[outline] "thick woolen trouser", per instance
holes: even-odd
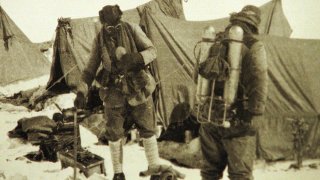
[[[251,180],[253,179],[252,175],[253,165],[255,157],[256,143],[255,144],[256,139],[255,136],[249,135],[242,135],[237,137],[227,138],[223,138],[225,131],[220,127],[216,127],[211,124],[202,124],[199,131],[200,137],[201,149],[203,154],[204,160],[204,164],[201,170],[201,175],[203,180],[214,180],[222,178],[223,172],[227,165],[228,167],[228,172],[230,180]]]
[[[107,96],[104,101],[104,111],[107,122],[106,123],[106,136],[109,141],[116,141],[124,137],[125,130],[124,125],[125,121],[129,119],[134,122],[140,135],[140,137],[144,138],[148,138],[155,135],[156,129],[156,124],[154,115],[153,102],[152,98],[150,96],[145,103],[135,106],[130,106],[121,92],[121,91],[111,88],[110,88],[108,92]]]

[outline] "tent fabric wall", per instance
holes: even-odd
[[[55,91],[62,88],[67,88],[74,89],[81,80],[80,77],[80,70],[82,70],[90,54],[90,49],[91,49],[93,40],[95,36],[100,29],[100,24],[98,24],[98,18],[93,18],[77,19],[73,21],[67,18],[62,18],[58,20],[58,26],[56,30],[56,36],[54,44],[54,51],[49,82],[48,81],[47,88],[48,90]],[[64,76],[63,80],[60,78]],[[63,81],[58,81],[61,79]]]
[[[148,11],[158,14],[163,14],[167,16],[179,19],[185,19],[185,16],[183,10],[182,1],[180,0],[153,0],[155,1],[151,1],[141,6],[138,6],[137,8],[137,12],[138,10],[140,16],[142,16],[146,8],[144,7],[147,7]]]
[[[271,117],[267,116],[262,119],[259,124],[258,142],[257,146],[260,157],[266,160],[272,161],[279,160],[290,159],[294,158],[296,152],[294,148],[294,141],[292,123],[288,117],[280,115],[276,117]],[[320,123],[319,125],[320,119],[318,114],[318,116],[314,116],[294,117],[295,120],[303,118],[307,123],[309,128],[307,132],[306,131],[306,136],[303,140],[305,144],[304,146],[304,158],[320,158],[320,153],[319,149],[320,145],[320,131],[319,133]]]
[[[260,33],[265,34],[286,37],[290,37],[292,30],[288,21],[284,14],[282,6],[282,1],[280,0],[274,0],[261,6],[261,16],[263,17],[260,24],[259,29]]]
[[[316,115],[320,113],[320,93],[318,90],[320,87],[320,81],[316,75],[320,66],[319,54],[320,40],[311,40],[293,39],[274,37],[265,37],[261,39],[265,42],[265,44],[268,54],[269,77],[272,83],[270,90],[267,109],[265,110],[270,114],[284,114],[294,116],[305,116]]]
[[[259,32],[263,34],[267,34],[272,35],[284,37],[290,37],[292,30],[288,21],[283,11],[282,5],[282,1],[280,0],[273,0],[259,7],[261,11],[261,22],[259,26]],[[223,31],[226,26],[228,25],[229,21],[229,17],[224,17],[226,18],[222,18],[213,20],[205,21],[201,21],[204,22],[210,23],[215,26],[216,31]]]
[[[320,103],[320,93],[318,89],[320,88],[320,80],[316,75],[320,66],[319,58],[320,54],[318,50],[320,46],[320,40],[312,40],[294,39],[275,37],[260,37],[264,43],[267,51],[269,71],[269,93],[266,108],[265,118],[261,123],[261,128],[259,136],[261,152],[264,157],[271,160],[286,158],[292,156],[293,150],[293,137],[292,120],[305,120],[309,128],[305,141],[307,145],[306,155],[310,157],[319,157],[320,137],[319,127]]]
[[[34,78],[43,75],[48,74],[50,69],[50,63],[41,53],[37,46],[31,42],[9,17],[4,10],[0,6],[0,58],[1,62],[0,69],[1,76],[0,77],[0,84],[1,86],[9,84],[20,80],[24,80]]]

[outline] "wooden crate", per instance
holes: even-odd
[[[90,159],[90,163],[86,162],[77,161],[77,168],[79,168],[81,172],[83,172],[86,177],[88,177],[95,173],[104,174],[106,177],[106,172],[104,164],[104,159],[101,157],[97,155],[91,153],[90,157],[87,157]],[[74,166],[74,160],[73,151],[67,151],[69,152],[62,151],[60,152],[58,152],[58,157],[60,160],[62,168],[65,168],[69,166],[72,167]]]

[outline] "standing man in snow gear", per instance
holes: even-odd
[[[149,169],[157,170],[160,166],[160,161],[155,133],[156,124],[152,97],[151,95],[155,88],[156,84],[148,69],[148,65],[156,58],[156,50],[151,41],[142,30],[139,25],[121,21],[122,12],[118,5],[108,5],[99,10],[99,15],[102,28],[96,37],[94,41],[90,59],[83,72],[82,77],[86,84],[82,84],[77,92],[77,96],[74,103],[76,107],[84,108],[88,91],[88,87],[90,87],[95,78],[101,86],[99,93],[100,97],[104,104],[105,117],[107,121],[106,135],[109,143],[114,173],[113,180],[124,180],[125,176],[123,172],[123,153],[121,140],[125,135],[124,123],[129,118],[133,120],[142,138]],[[97,73],[100,64],[102,66],[101,70]],[[123,48],[117,51],[119,47]]]
[[[229,73],[229,77],[221,80],[216,79],[214,89],[215,99],[221,100],[214,104],[212,112],[214,118],[219,118],[230,122],[231,126],[218,125],[215,123],[206,123],[201,125],[199,133],[200,135],[201,148],[204,159],[204,165],[201,169],[201,175],[203,180],[212,180],[221,179],[223,174],[224,169],[228,166],[229,179],[236,180],[234,179],[249,180],[253,179],[252,173],[256,150],[256,139],[257,121],[262,120],[261,115],[264,113],[267,96],[267,79],[268,81],[266,52],[263,43],[256,38],[258,31],[258,26],[260,22],[260,11],[256,6],[248,5],[243,8],[240,12],[231,14],[230,20],[230,24],[226,29],[224,33],[227,40],[226,42],[227,46],[226,51],[230,51],[230,42],[242,43],[242,49],[239,53],[241,62],[239,68],[234,69],[230,63]],[[226,106],[226,102],[218,103],[226,99],[222,97],[227,97],[230,91],[226,91],[228,78],[233,78],[231,71],[239,71],[238,76],[233,90],[236,90],[235,99],[232,103]],[[236,32],[241,34],[242,41],[231,39],[230,31],[235,29],[239,30]],[[202,75],[206,78],[206,73]]]

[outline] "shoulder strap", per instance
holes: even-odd
[[[252,45],[256,43],[257,41],[258,43],[258,38],[257,40],[254,36],[250,35],[246,35],[248,36],[245,36],[243,42],[244,40],[244,44],[249,50],[252,46]]]

